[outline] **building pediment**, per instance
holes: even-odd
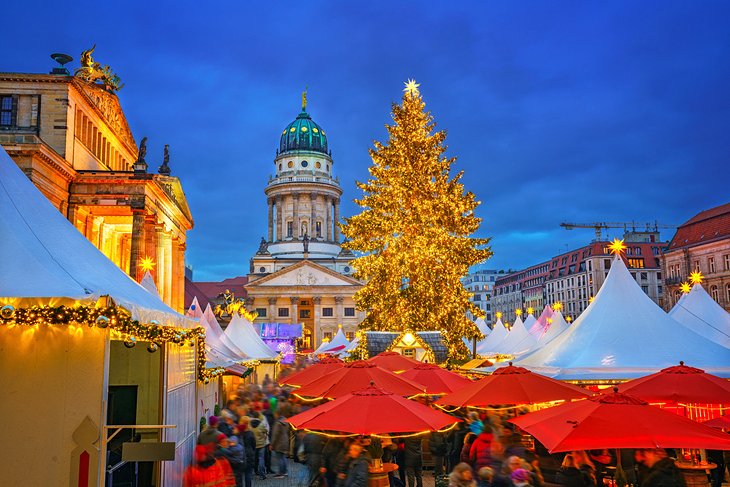
[[[327,268],[307,260],[295,264],[250,283],[246,287],[247,289],[269,287],[308,286],[350,286],[361,287],[362,283],[351,277],[340,274]]]

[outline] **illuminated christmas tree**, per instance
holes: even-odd
[[[484,261],[491,256],[487,239],[470,237],[478,229],[481,220],[473,214],[478,203],[472,193],[466,192],[460,182],[463,172],[451,178],[450,169],[456,158],[444,157],[446,132],[436,131],[432,116],[428,113],[415,81],[408,80],[401,104],[393,104],[392,117],[395,123],[386,127],[390,138],[386,144],[376,142],[370,153],[373,163],[369,170],[370,180],[356,183],[365,195],[355,202],[364,209],[361,213],[346,220],[342,230],[347,239],[346,248],[364,254],[353,262],[357,277],[367,283],[355,296],[358,308],[367,312],[362,329],[401,332],[405,330],[422,331],[442,331],[452,359],[465,359],[468,352],[461,338],[481,337],[479,330],[467,317],[467,310],[475,316],[483,316],[483,312],[469,301],[470,294],[460,282],[471,266]]]

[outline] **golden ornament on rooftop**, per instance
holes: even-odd
[[[152,271],[156,265],[152,257],[148,256],[146,256],[140,260],[140,264],[142,272]]]
[[[558,302],[556,302],[552,305],[552,309],[555,311],[558,311],[562,309],[563,307],[562,303]]]
[[[517,316],[521,316],[523,313],[522,309],[517,309],[516,308],[515,313]]]
[[[623,239],[620,240],[616,238],[615,237],[613,241],[608,247],[612,254],[619,255],[626,250],[626,247]]]
[[[534,308],[530,307],[528,307],[527,310],[528,314],[533,314],[534,312]]]
[[[688,282],[684,282],[680,284],[680,291],[685,294],[689,293],[691,290],[691,286]]]
[[[701,284],[704,279],[704,277],[700,271],[694,271],[690,274],[689,279],[691,284]]]
[[[503,312],[496,312],[496,317],[499,319],[501,319],[503,314],[501,313]]]

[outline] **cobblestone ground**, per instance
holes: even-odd
[[[290,460],[288,465],[289,469],[289,474],[286,478],[276,479],[273,475],[268,475],[265,480],[261,480],[255,476],[253,482],[254,487],[307,487],[308,483],[308,473],[306,468],[303,464],[296,463]],[[434,480],[433,471],[426,469],[423,473],[423,487],[434,487],[435,483]]]

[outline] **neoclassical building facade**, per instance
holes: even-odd
[[[340,326],[351,339],[364,315],[356,310],[353,295],[363,284],[352,277],[354,254],[341,248],[339,226],[341,189],[338,178],[333,175],[334,164],[325,131],[308,114],[304,102],[301,113],[282,131],[274,162],[274,173],[265,189],[268,205],[268,227],[267,238],[262,238],[258,251],[250,260],[249,281],[247,285],[247,308],[258,312],[257,323],[299,323],[303,324],[302,349],[313,350],[325,339],[331,338]]]

